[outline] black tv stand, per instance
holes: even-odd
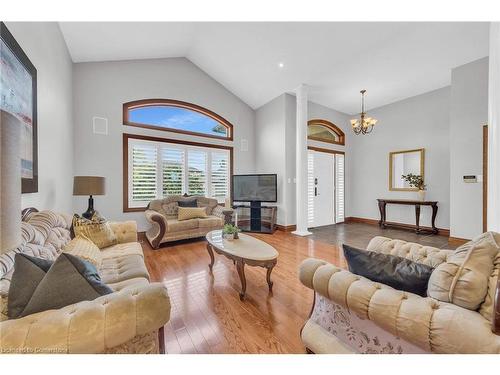
[[[238,209],[245,209],[250,211],[250,216],[239,215],[238,226],[243,232],[266,233],[273,233],[275,229],[276,217],[276,206],[262,206],[261,201],[252,201],[249,206],[247,205],[236,205],[232,207],[238,212]],[[268,211],[268,215],[264,218],[263,212]]]
[[[257,202],[251,202],[250,207],[251,214],[250,215],[250,230],[253,231],[261,231],[262,227],[261,210],[261,202],[259,201]]]

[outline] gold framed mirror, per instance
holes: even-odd
[[[417,149],[389,152],[389,191],[418,191],[418,188],[410,187],[409,183],[402,179],[402,175],[414,174],[415,175],[420,175],[425,182],[424,170],[425,158],[425,148]]]

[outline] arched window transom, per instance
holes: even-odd
[[[233,140],[233,126],[229,122],[219,115],[203,107],[190,103],[168,99],[146,99],[125,103],[123,106],[123,124],[125,125],[141,127],[213,138],[217,138]]]
[[[343,131],[335,125],[327,120],[317,119],[312,120],[308,121],[308,139],[318,141],[335,144],[341,145],[345,145],[345,135]]]

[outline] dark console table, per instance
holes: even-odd
[[[387,226],[402,227],[408,228],[408,226],[404,224],[392,223],[388,223],[386,220],[386,205],[389,204],[407,205],[411,205],[415,206],[415,212],[416,222],[415,231],[417,234],[429,232],[436,235],[439,231],[435,224],[435,219],[437,214],[438,208],[438,202],[436,201],[403,200],[385,199],[377,199],[380,212],[380,219],[379,224],[381,228],[386,228]],[[431,206],[432,210],[432,228],[421,228],[419,223],[420,219],[420,212],[421,206]]]

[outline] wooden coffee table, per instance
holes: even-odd
[[[207,249],[211,259],[209,266],[211,272],[212,272],[215,259],[214,256],[214,251],[232,260],[236,264],[236,268],[240,279],[242,288],[239,294],[240,300],[244,299],[246,291],[246,281],[244,269],[245,265],[252,266],[259,266],[267,269],[266,279],[271,293],[273,284],[271,280],[271,273],[277,262],[278,252],[270,245],[265,242],[251,236],[241,233],[239,234],[239,238],[231,241],[223,239],[222,234],[222,230],[215,230],[210,232],[206,236],[207,242]]]

